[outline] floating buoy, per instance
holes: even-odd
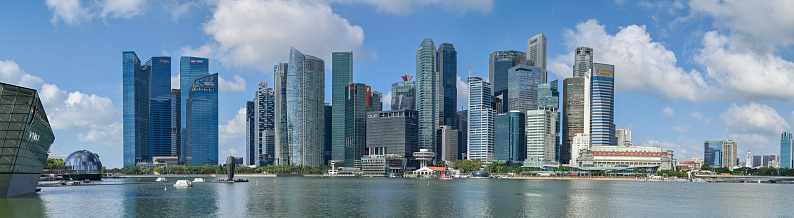
[[[276,179],[274,179],[274,182],[276,182]]]
[[[256,180],[256,184],[258,187],[258,180]]]
[[[427,184],[429,187],[430,183],[429,180]]]

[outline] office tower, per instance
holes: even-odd
[[[438,74],[435,69],[436,67],[436,50],[432,39],[427,38],[422,42],[417,50],[416,57],[416,73],[418,77],[417,92],[417,109],[419,117],[419,149],[428,149],[429,152],[435,152],[436,140],[436,130],[438,127],[438,120],[439,116],[437,104],[439,100],[438,87],[439,81]]]
[[[494,161],[499,161],[516,162],[525,160],[527,152],[526,153],[527,143],[526,145],[525,117],[524,113],[517,111],[512,111],[510,112],[497,114],[495,118],[494,149]]]
[[[257,91],[255,92],[254,101],[254,115],[255,135],[254,140],[256,161],[254,163],[256,166],[271,165],[274,159],[275,145],[271,143],[269,144],[266,142],[275,142],[275,140],[271,138],[267,138],[266,130],[274,130],[275,123],[274,109],[275,105],[274,98],[275,93],[273,89],[268,87],[267,82],[259,82]]]
[[[753,161],[752,159],[752,155],[751,151],[748,151],[747,154],[745,161],[745,167],[753,167],[752,165]]]
[[[149,107],[149,130],[148,134],[149,141],[148,148],[143,149],[141,155],[142,161],[149,162],[153,162],[153,157],[172,156],[171,135],[171,113],[171,90],[170,86],[171,70],[171,57],[153,57],[145,63],[144,69],[148,71],[149,77],[149,96],[150,100]]]
[[[723,166],[721,167],[733,167],[738,166],[738,154],[737,150],[738,146],[736,141],[726,140],[728,141],[724,141],[723,145],[722,160]]]
[[[189,90],[189,94],[186,103],[186,113],[187,125],[185,134],[186,138],[186,165],[200,166],[203,165],[214,165],[218,164],[218,74],[216,73],[195,80]]]
[[[2,151],[0,158],[0,197],[8,197],[35,192],[41,175],[47,161],[48,153],[55,138],[41,100],[36,90],[0,82],[0,128],[0,136],[3,140]],[[137,60],[134,53],[129,54],[125,52],[123,56],[124,60],[124,83],[127,84],[127,57],[131,63],[129,73],[134,74],[136,69],[134,65]],[[4,203],[3,216],[14,216],[8,212],[8,206]],[[127,88],[125,85],[124,90],[126,95]]]
[[[170,137],[171,141],[170,145],[171,149],[171,156],[178,157],[178,161],[180,164],[184,164],[184,160],[183,149],[182,139],[181,116],[181,89],[171,89],[170,102],[170,114],[171,120],[170,124],[171,126]]]
[[[330,160],[332,160],[333,143],[332,142],[332,131],[333,127],[332,122],[328,122],[333,120],[332,119],[333,109],[332,105],[326,102],[324,107],[325,111],[325,133],[324,154],[324,158],[323,162],[324,164],[328,164]]]
[[[554,129],[556,133],[555,136],[555,160],[560,161],[561,138],[560,140],[561,115],[559,111],[559,102],[560,102],[557,79],[551,82],[543,83],[538,85],[538,109],[550,111],[555,113],[557,118]]]
[[[457,111],[456,118],[458,121],[456,122],[457,126],[456,129],[459,130],[458,135],[458,159],[463,160],[466,156],[467,149],[468,143],[468,110]]]
[[[508,70],[514,66],[523,64],[527,65],[526,53],[524,52],[509,50],[511,51],[497,51],[490,54],[489,67],[489,79],[493,88],[491,94],[493,96],[502,96],[501,100],[502,100],[500,108],[494,108],[497,113],[507,112],[507,106],[510,104],[504,101],[509,101],[508,82],[509,75],[508,74]]]
[[[371,91],[367,100],[367,109],[366,107],[367,112],[378,111],[383,111],[383,109],[382,98],[383,94],[377,91]]]
[[[574,166],[575,167],[580,167],[577,160],[578,160],[581,155],[581,151],[585,150],[589,150],[591,149],[590,140],[590,135],[586,133],[578,133],[573,137],[573,141],[571,147],[571,154],[570,165]]]
[[[585,77],[590,71],[593,66],[593,49],[588,47],[578,47],[575,51],[575,62],[573,68],[573,77],[578,78]]]
[[[437,159],[442,160],[451,164],[453,161],[457,160],[458,146],[458,130],[450,126],[444,125],[440,125],[437,134],[437,150],[440,152],[437,152]]]
[[[437,72],[440,79],[439,92],[439,125],[446,125],[456,129],[455,122],[455,116],[457,105],[457,90],[456,86],[457,78],[457,53],[452,43],[443,43],[438,47],[437,58]]]
[[[591,80],[590,97],[590,122],[591,146],[603,146],[616,145],[615,133],[614,124],[614,65],[595,63],[593,66],[593,71],[589,78]]]
[[[413,157],[413,152],[419,151],[418,146],[418,112],[410,110],[393,110],[389,111],[376,111],[367,113],[366,136],[366,146],[369,151],[370,155],[377,154],[394,154],[409,158]]]
[[[631,130],[619,129],[615,131],[615,133],[617,140],[617,145],[620,146],[633,146],[633,143],[631,137]]]
[[[345,167],[354,167],[355,160],[360,160],[365,153],[366,147],[366,120],[367,106],[366,104],[371,95],[369,92],[370,87],[360,83],[350,83],[345,89],[345,142]]]
[[[492,96],[491,104],[491,108],[495,110],[495,112],[500,112],[498,111],[505,112],[507,109],[507,99],[505,99],[506,94],[507,96],[507,91],[503,91]]]
[[[470,97],[469,95],[468,122],[468,138],[467,159],[471,160],[478,159],[487,162],[491,162],[494,158],[494,121],[495,111],[491,107],[490,99],[491,87],[490,83],[483,81],[481,77],[470,76],[468,79]]]
[[[791,169],[793,164],[792,159],[792,145],[794,145],[794,139],[791,132],[783,132],[781,135],[780,161],[780,168],[784,168]],[[749,156],[749,151],[748,154]]]
[[[258,159],[256,154],[257,152],[256,140],[257,134],[257,127],[256,129],[254,102],[252,101],[247,101],[246,104],[246,149],[244,159],[244,165],[248,166],[252,165],[256,165]]]
[[[148,74],[143,69],[143,67],[135,52],[131,51],[126,51],[122,53],[123,63],[123,156],[123,166],[128,167],[136,165],[137,152],[141,149],[139,146],[144,146],[149,143],[145,137],[148,127],[148,81],[149,83]]]
[[[547,38],[542,32],[528,39],[527,57],[529,61],[528,65],[540,67],[541,69],[541,82],[546,84],[547,80],[547,67],[546,63],[547,51]]]
[[[763,155],[761,158],[761,166],[770,167],[776,167],[775,163],[778,159],[778,156],[776,155]]]
[[[333,107],[332,122],[332,160],[345,160],[345,136],[344,127],[345,119],[345,87],[352,83],[353,83],[353,52],[332,52],[332,102]]]
[[[405,75],[400,77],[402,77],[403,81],[392,84],[392,89],[391,110],[416,110],[415,104],[416,100],[416,82],[411,80],[414,75]]]
[[[729,140],[714,141],[710,141],[706,140],[704,144],[704,162],[710,165],[714,168],[728,167],[732,167],[737,166],[737,142]]]
[[[538,109],[538,85],[541,84],[541,76],[542,70],[538,67],[523,65],[518,65],[508,69],[508,93],[509,93],[507,102],[509,111],[518,111],[524,113],[529,110],[534,110]]]
[[[182,107],[181,110],[183,113],[181,117],[181,122],[182,128],[187,128],[186,123],[186,102],[189,96],[189,91],[195,80],[209,75],[209,60],[205,58],[196,57],[182,56],[180,59],[180,89],[185,91],[181,92]],[[185,143],[185,140],[182,141]]]
[[[556,131],[554,128],[556,125],[556,113],[545,110],[531,110],[526,112],[526,161],[532,163],[532,165],[541,165],[555,161],[556,153],[556,148],[555,143],[556,137]]]
[[[325,89],[324,62],[322,59],[312,56],[303,54],[296,49],[291,48],[290,54],[289,65],[287,72],[287,97],[287,105],[286,109],[289,146],[289,160],[291,165],[318,166],[323,164],[325,130],[324,121],[324,105]]]
[[[275,152],[274,165],[290,165],[289,156],[290,152],[289,147],[289,130],[287,126],[287,81],[288,63],[280,63],[274,66],[274,89],[275,121],[274,125],[275,129]]]
[[[572,146],[574,136],[579,133],[584,133],[585,125],[585,113],[589,113],[589,108],[585,111],[585,78],[568,78],[563,81],[563,106],[562,133],[562,145],[560,151],[560,162],[563,164],[568,164],[571,157],[571,144]],[[589,136],[589,131],[587,133]]]

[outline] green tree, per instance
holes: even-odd
[[[701,167],[702,170],[710,170],[712,169],[710,165],[708,163],[704,163]]]

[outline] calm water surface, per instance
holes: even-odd
[[[392,178],[337,178],[281,177],[276,179],[270,178],[248,178],[252,182],[232,184],[199,183],[189,188],[177,188],[160,184],[109,185],[43,188],[40,193],[0,200],[0,217],[203,217],[214,216],[237,217],[494,217],[794,217],[794,185],[660,182],[528,180],[457,179],[450,181]],[[103,182],[137,181],[137,178],[109,180]],[[156,178],[141,178],[140,181],[152,181]],[[173,182],[177,178],[167,178]]]

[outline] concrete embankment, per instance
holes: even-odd
[[[520,179],[543,180],[585,180],[608,181],[667,181],[665,180],[655,180],[639,178],[635,178],[627,177],[629,178],[619,177],[558,177],[549,177],[533,176],[528,177],[508,177],[505,179]]]

